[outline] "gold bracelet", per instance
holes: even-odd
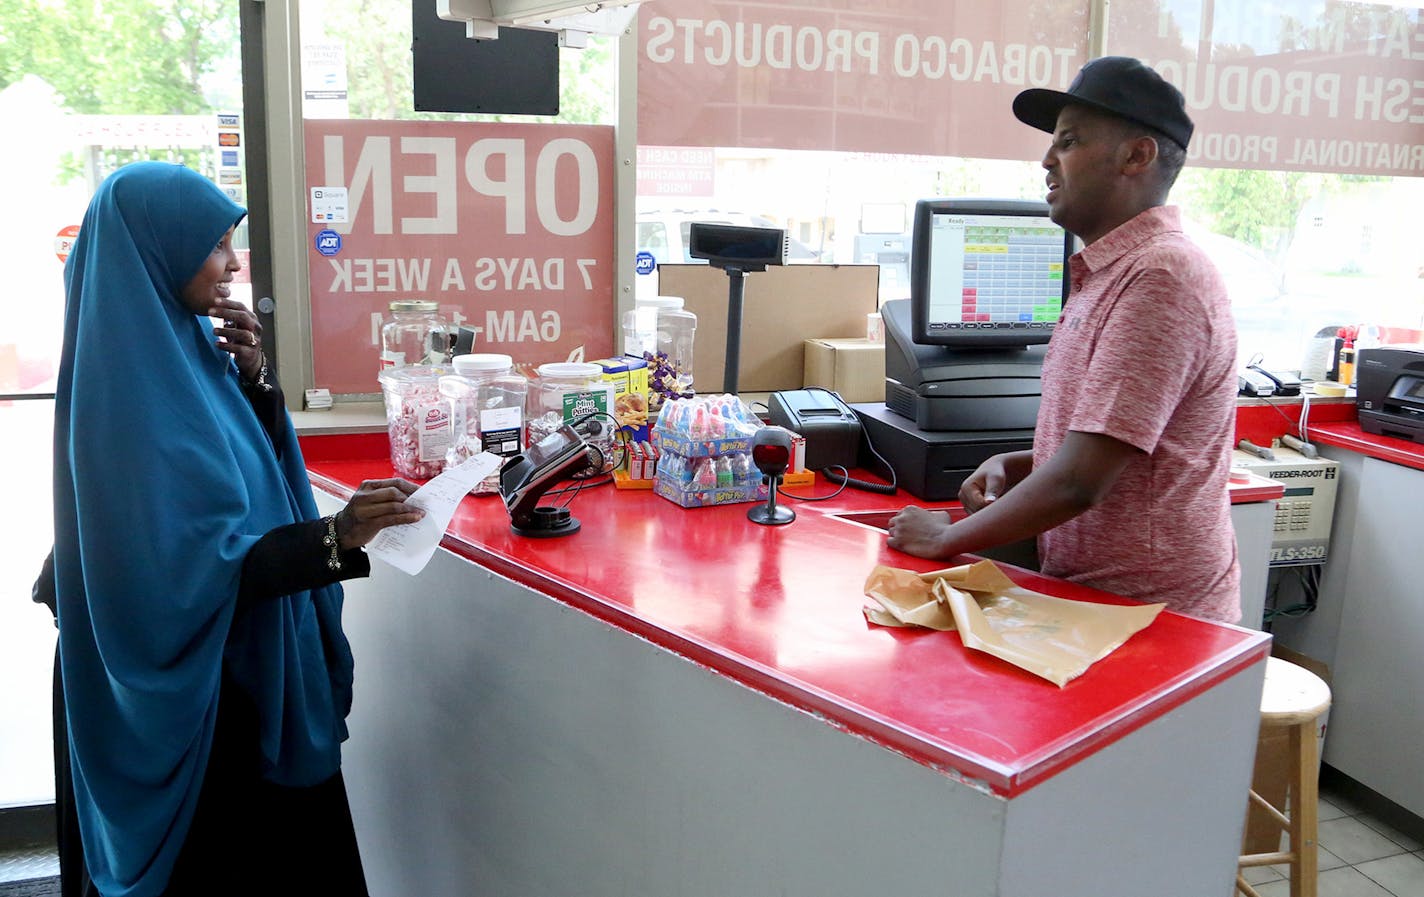
[[[342,564],[339,553],[339,542],[336,529],[336,515],[330,515],[325,518],[327,532],[323,538],[323,545],[329,548],[330,552],[327,562],[328,568],[333,571],[340,571]]]

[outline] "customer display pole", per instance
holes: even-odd
[[[708,260],[709,264],[725,271],[729,278],[728,314],[723,388],[725,393],[736,394],[738,387],[741,333],[746,273],[766,270],[768,264],[782,265],[785,261],[787,241],[786,232],[777,228],[736,226],[692,221],[688,233],[688,252],[691,258]]]
[[[745,285],[745,270],[734,266],[726,266],[725,270],[729,278],[728,311],[723,392],[735,395],[737,391],[740,360],[740,347]]]

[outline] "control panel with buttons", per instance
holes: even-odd
[[[1287,447],[1278,445],[1271,448],[1276,460],[1268,460],[1240,450],[1233,450],[1233,467],[1249,469],[1254,474],[1280,481],[1285,493],[1276,505],[1270,565],[1274,567],[1322,563],[1327,557],[1339,469],[1337,462],[1321,458],[1310,459]]]

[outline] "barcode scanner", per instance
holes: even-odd
[[[754,464],[768,480],[770,487],[766,505],[757,505],[748,511],[747,517],[755,523],[766,525],[783,525],[791,522],[797,517],[791,508],[777,505],[776,500],[779,486],[790,462],[792,445],[790,432],[780,427],[761,427],[754,435],[751,455]]]

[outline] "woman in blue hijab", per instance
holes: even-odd
[[[179,165],[147,162],[128,165],[103,182],[91,201],[65,269],[67,303],[55,419],[53,572],[67,738],[62,799],[77,820],[87,877],[79,884],[66,875],[65,892],[120,897],[276,893],[367,894],[339,767],[351,699],[352,659],[340,624],[341,580],[370,572],[362,547],[383,527],[415,522],[422,512],[403,502],[415,487],[402,479],[366,482],[339,515],[318,518],[295,435],[261,349],[261,325],[228,291],[238,264],[230,240],[245,213],[207,179]],[[62,862],[72,869],[75,844],[61,844]]]

